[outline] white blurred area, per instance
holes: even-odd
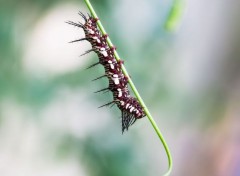
[[[79,160],[73,156],[62,160],[56,159],[55,147],[59,144],[59,139],[50,138],[52,137],[67,134],[74,136],[78,139],[84,139],[87,134],[96,132],[103,128],[109,123],[111,114],[97,109],[99,104],[90,103],[87,97],[83,94],[84,90],[76,91],[66,88],[61,88],[55,95],[56,97],[40,112],[32,110],[31,108],[20,104],[13,99],[9,98],[0,101],[0,114],[2,118],[0,132],[0,176],[64,176],[68,175],[75,176],[82,176],[87,175],[84,170],[79,164]],[[70,44],[69,42],[76,39],[84,37],[83,31],[64,22],[69,20],[74,21],[79,21],[78,10],[86,11],[81,4],[63,3],[52,8],[43,15],[32,27],[31,32],[23,43],[25,44],[22,62],[22,66],[25,73],[31,77],[44,79],[48,76],[52,77],[72,72],[78,69],[83,69],[83,65],[89,58],[89,54],[82,57],[78,57],[83,53],[91,46],[86,42]],[[39,123],[35,122],[39,117]],[[90,117],[99,117],[97,119]]]
[[[79,21],[83,20],[77,15],[78,10],[85,11],[87,9],[80,9],[79,4],[64,3],[55,7],[51,9],[44,15],[39,20],[34,26],[25,42],[26,42],[25,50],[23,58],[23,67],[26,72],[33,75],[50,74],[55,75],[62,74],[73,71],[77,69],[87,60],[89,55],[83,57],[79,57],[83,52],[90,48],[88,42],[75,43],[71,44],[68,42],[84,37],[84,32],[78,28],[65,23],[70,20],[73,21]]]
[[[86,175],[77,158],[73,156],[61,159],[56,158],[56,153],[55,149],[59,144],[59,137],[66,135],[66,134],[74,137],[78,139],[84,139],[89,134],[96,133],[100,130],[105,128],[106,124],[108,124],[111,118],[111,114],[106,111],[101,111],[96,108],[98,104],[89,103],[86,96],[85,98],[79,91],[74,92],[64,88],[57,93],[57,98],[50,102],[45,109],[40,112],[35,112],[30,107],[22,106],[14,101],[10,100],[1,101],[1,116],[6,118],[1,121],[0,136],[0,175],[3,176],[54,176],[52,175],[61,176],[70,174],[72,176],[82,176]],[[92,111],[93,107],[97,109],[96,111]],[[32,117],[34,113],[37,117]]]

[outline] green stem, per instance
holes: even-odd
[[[144,109],[145,113],[152,125],[162,143],[166,152],[168,159],[168,163],[169,167],[167,173],[163,176],[167,176],[171,173],[172,167],[172,159],[170,151],[166,142],[165,141],[163,136],[156,123],[150,113],[148,109],[142,99],[136,88],[129,75],[125,67],[122,64],[122,70],[126,77],[127,76],[129,79],[129,84],[131,87],[136,97]],[[84,0],[91,13],[92,16],[99,19],[89,0]],[[103,35],[106,34],[107,34],[103,26],[100,21],[101,20],[97,20],[99,21],[97,23],[99,28]],[[114,53],[115,57],[119,62],[120,58],[116,50],[115,49]],[[110,47],[112,47],[114,46],[111,41],[109,37],[108,36],[107,41]]]
[[[186,2],[186,0],[174,0],[173,4],[166,21],[164,26],[167,31],[175,31],[178,27],[181,21],[181,19],[185,10]]]

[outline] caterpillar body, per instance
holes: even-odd
[[[67,23],[74,26],[82,28],[85,34],[85,38],[78,39],[70,42],[70,43],[82,41],[86,40],[91,43],[92,49],[86,51],[83,55],[93,51],[98,55],[99,61],[95,63],[87,68],[91,68],[97,65],[101,64],[105,70],[105,74],[93,80],[97,80],[106,77],[109,81],[109,86],[96,92],[104,92],[111,91],[113,95],[113,101],[99,107],[101,107],[113,105],[117,105],[121,112],[122,128],[122,132],[128,129],[131,125],[135,123],[137,119],[144,118],[145,114],[144,110],[137,99],[131,96],[128,87],[128,79],[123,73],[121,68],[124,61],[119,61],[115,58],[114,53],[115,47],[109,47],[107,40],[108,35],[104,35],[98,30],[97,23],[98,19],[94,18],[90,15],[86,16],[83,13],[79,12],[79,14],[84,20],[84,24],[79,22],[77,23],[69,21]]]

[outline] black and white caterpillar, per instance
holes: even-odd
[[[79,15],[83,18],[85,23],[83,24],[79,22],[77,23],[70,21],[66,22],[69,24],[83,29],[85,34],[85,38],[78,39],[71,42],[70,43],[82,41],[86,40],[91,43],[92,49],[86,51],[83,55],[93,51],[98,55],[99,61],[96,63],[92,64],[89,68],[93,67],[100,64],[105,68],[105,74],[93,80],[100,79],[104,77],[107,77],[109,81],[109,85],[108,87],[98,91],[97,92],[107,91],[111,91],[113,95],[114,100],[100,107],[112,105],[116,104],[121,111],[122,115],[121,114],[122,122],[122,132],[128,129],[136,120],[141,118],[145,116],[144,110],[136,98],[132,97],[128,89],[128,79],[123,73],[121,68],[124,61],[119,61],[115,58],[114,53],[115,47],[109,47],[107,40],[108,35],[102,35],[98,28],[97,23],[98,19],[94,18],[90,15],[86,16],[83,13],[79,12]]]

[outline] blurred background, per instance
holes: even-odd
[[[96,108],[112,99],[112,94],[93,94],[93,92],[107,86],[107,79],[91,82],[91,80],[102,75],[104,70],[101,66],[86,71],[87,66],[97,61],[97,56],[93,53],[79,57],[85,51],[90,48],[90,44],[86,42],[70,44],[68,42],[85,36],[81,29],[68,25],[66,21],[82,21],[77,11],[88,12],[82,0],[71,1],[51,0],[0,0],[0,176],[143,176],[162,175],[167,169],[167,158],[162,146],[147,118],[139,120],[122,136],[120,112],[117,108]],[[240,50],[240,1],[232,0],[193,0],[189,1],[177,0],[117,0],[92,0],[92,4],[115,45],[141,95],[163,133],[172,153],[174,164],[172,176],[240,176]]]

